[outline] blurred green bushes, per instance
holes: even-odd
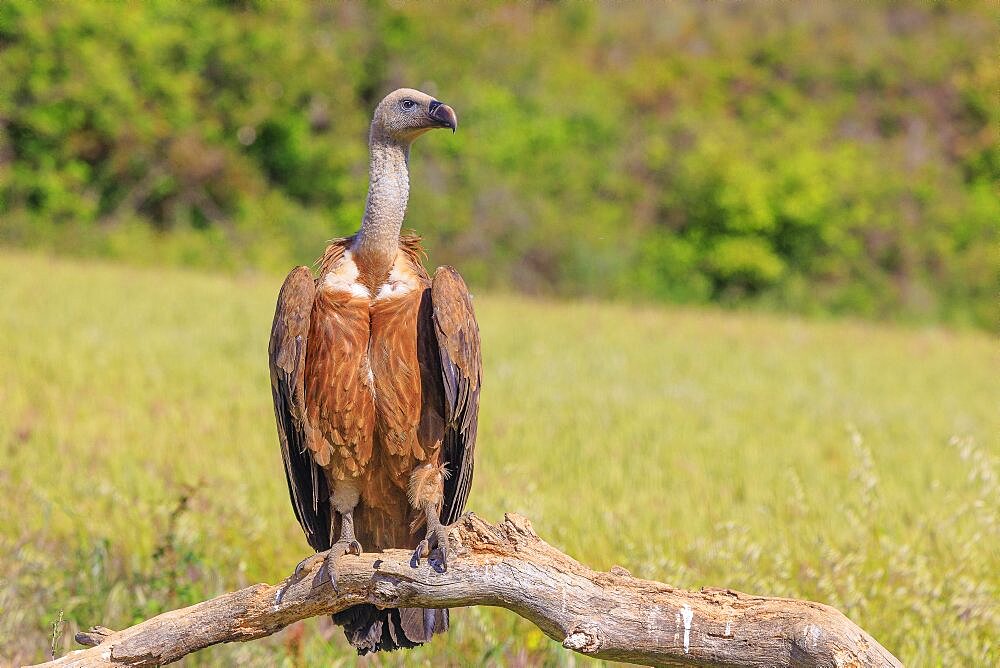
[[[385,92],[401,84],[422,87],[457,108],[462,128],[457,135],[427,137],[415,151],[409,225],[425,236],[433,261],[455,263],[475,285],[521,290],[691,302],[754,303],[809,312],[839,312],[995,325],[1000,271],[1000,168],[996,6],[988,4],[826,5],[520,3],[516,5],[267,3],[257,2],[42,3],[7,0],[0,10],[0,243],[153,262],[213,267],[282,269],[317,257],[325,239],[354,231],[360,219],[367,182],[365,138],[372,107]]]

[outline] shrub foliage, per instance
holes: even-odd
[[[998,275],[1000,71],[996,66],[997,12],[993,4],[823,5],[521,3],[517,5],[268,3],[258,2],[41,3],[7,0],[0,13],[0,242],[145,261],[228,268],[279,268],[313,259],[325,238],[351,232],[360,220],[367,180],[365,138],[371,109],[383,93],[401,84],[422,87],[454,105],[463,124],[456,137],[425,139],[415,154],[409,225],[423,233],[435,261],[457,263],[474,284],[525,291],[723,303],[750,301],[788,308],[993,324]]]

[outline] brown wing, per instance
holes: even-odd
[[[325,476],[313,459],[309,446],[309,426],[306,419],[304,384],[306,349],[315,292],[314,278],[307,267],[297,267],[288,275],[279,293],[269,346],[269,357],[272,394],[279,438],[291,502],[296,516],[304,531],[310,545],[318,551],[330,548],[330,523],[329,492]]]
[[[475,442],[477,433],[481,370],[481,353],[479,332],[473,309],[471,296],[464,281],[455,269],[444,265],[435,272],[430,293],[433,330],[439,355],[441,390],[443,400],[445,429],[442,447],[442,461],[446,462],[450,475],[445,483],[444,498],[441,520],[447,524],[454,522],[462,514],[470,489],[473,476]]]

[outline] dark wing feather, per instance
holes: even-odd
[[[307,267],[297,267],[288,275],[279,293],[269,346],[270,377],[278,432],[290,497],[295,514],[305,533],[309,544],[317,551],[328,549],[330,545],[330,525],[329,492],[325,476],[313,459],[308,444],[310,427],[306,419],[304,380],[307,337],[310,325],[310,316],[315,296],[315,282]]]
[[[471,486],[473,476],[475,443],[477,434],[481,371],[482,366],[479,332],[473,309],[471,296],[463,279],[453,267],[443,266],[435,272],[431,289],[433,323],[440,356],[441,377],[443,384],[445,428],[442,457],[451,475],[445,482],[444,499],[441,519],[446,525],[456,521],[463,511]]]

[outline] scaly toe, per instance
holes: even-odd
[[[292,574],[280,588],[276,594],[275,599],[275,605],[280,605],[283,597],[289,587],[298,580],[302,572],[318,558],[325,558],[323,553],[316,553],[300,561],[296,566]]]
[[[362,553],[363,549],[360,543],[354,539],[344,539],[336,542],[330,549],[328,559],[335,559],[341,556],[349,554],[353,554],[358,556]]]
[[[292,579],[297,578],[306,567],[307,565],[311,565],[317,558],[323,558],[323,553],[316,553],[300,561],[295,568],[293,574]]]

